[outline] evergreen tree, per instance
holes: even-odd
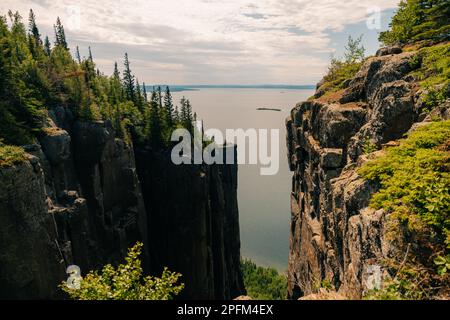
[[[76,46],[76,58],[79,64],[81,64],[81,58],[79,48],[80,47]]]
[[[135,85],[134,76],[131,71],[129,62],[128,55],[126,52],[125,55],[124,66],[125,68],[123,72],[123,84],[126,98],[129,100],[134,100],[135,94]]]
[[[150,125],[149,134],[150,142],[153,147],[158,147],[161,145],[162,141],[161,126],[159,114],[158,100],[158,96],[156,90],[153,90],[152,92],[150,104],[149,121],[149,127]]]
[[[45,37],[44,46],[44,51],[47,56],[50,56],[51,52],[51,46],[48,36]]]
[[[148,97],[146,87],[145,81],[143,84],[143,97],[145,102],[148,102]]]
[[[54,25],[55,35],[56,40],[55,43],[56,46],[59,46],[67,50],[68,50],[68,47],[65,34],[64,28],[59,17],[57,17],[56,25]]]
[[[91,63],[95,63],[93,61],[93,57],[90,45],[88,49],[89,51],[89,57],[88,57]]]
[[[170,128],[172,128],[174,123],[174,110],[173,101],[169,86],[166,86],[166,89],[164,97],[164,108],[166,112],[167,118],[167,123]]]
[[[32,9],[30,9],[29,18],[29,31],[36,43],[36,44],[41,45],[42,45],[42,42],[40,34],[38,28],[36,24],[36,20],[35,15]]]

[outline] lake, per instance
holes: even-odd
[[[273,267],[284,273],[287,269],[289,246],[291,174],[288,167],[285,138],[286,132],[284,123],[291,109],[299,102],[305,100],[314,93],[314,89],[292,89],[284,90],[279,88],[273,89],[231,88],[207,88],[194,91],[173,92],[174,102],[178,104],[183,95],[189,99],[199,119],[203,119],[205,128],[217,128],[225,134],[225,129],[279,129],[280,138],[279,145],[279,160],[280,166],[278,174],[271,176],[261,176],[259,165],[239,165],[238,196],[240,217],[241,239],[241,253],[244,258],[249,258],[259,265]],[[271,108],[282,109],[278,111],[257,110],[257,108]]]

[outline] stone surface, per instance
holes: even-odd
[[[116,138],[110,122],[75,122],[68,108],[58,107],[50,111],[46,132],[36,143],[25,147],[30,159],[17,167],[0,167],[0,298],[24,299],[61,298],[62,294],[57,285],[68,277],[64,271],[68,265],[75,264],[81,267],[82,274],[107,264],[121,262],[129,247],[138,241],[144,242],[144,251],[141,257],[145,271],[159,276],[164,266],[182,274],[186,289],[181,293],[184,299],[230,299],[245,293],[240,266],[239,216],[237,202],[237,165],[209,166],[172,166],[169,156],[160,152],[150,152],[142,145],[137,151],[132,144]],[[139,160],[135,162],[135,151]]]
[[[382,259],[392,254],[395,249],[386,238],[386,213],[368,208],[370,197],[380,188],[377,184],[363,180],[358,174],[358,168],[369,159],[384,152],[378,151],[366,156],[364,147],[370,143],[374,149],[379,149],[384,145],[394,145],[394,141],[402,137],[419,119],[418,97],[414,90],[414,79],[405,80],[412,69],[410,62],[415,52],[400,53],[390,50],[368,59],[344,91],[339,104],[313,100],[297,104],[286,121],[289,168],[293,171],[291,202],[291,229],[288,271],[288,297],[294,300],[307,295],[309,299],[327,298],[321,286],[324,280],[333,286],[340,297],[358,299],[373,286],[374,281],[384,271],[379,266]],[[445,104],[431,114],[444,118],[448,112]],[[380,270],[375,275],[373,270]]]

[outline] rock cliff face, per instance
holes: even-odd
[[[57,284],[66,279],[65,268],[71,264],[79,265],[83,273],[109,263],[116,263],[122,260],[128,248],[138,241],[144,242],[143,262],[145,270],[160,274],[164,266],[183,274],[182,280],[185,284],[184,298],[218,298],[229,299],[243,292],[242,276],[239,268],[240,248],[237,197],[237,165],[172,167],[168,157],[157,152],[153,153],[147,150],[134,150],[133,145],[115,137],[110,122],[75,122],[69,110],[60,107],[51,111],[45,132],[36,144],[25,147],[29,160],[15,167],[0,168],[0,298],[61,298]],[[135,161],[135,152],[138,156],[138,167]]]
[[[358,175],[357,170],[367,159],[367,146],[380,149],[383,145],[402,137],[414,123],[424,118],[419,112],[421,103],[414,80],[409,74],[412,68],[411,59],[415,53],[402,53],[397,50],[384,50],[366,61],[356,76],[346,83],[347,88],[333,95],[321,97],[320,83],[314,100],[301,103],[294,108],[286,122],[288,154],[290,168],[293,172],[291,203],[292,214],[288,276],[288,296],[294,299],[317,292],[325,281],[332,284],[341,294],[349,298],[360,298],[365,291],[372,288],[374,277],[379,277],[379,261],[394,249],[385,238],[386,213],[368,208],[369,198],[378,190],[378,186],[365,181]]]

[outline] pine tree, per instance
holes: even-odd
[[[76,46],[76,58],[79,64],[81,64],[81,58],[79,48],[80,47]]]
[[[36,43],[36,44],[41,45],[42,45],[42,42],[40,34],[38,28],[36,24],[36,20],[35,15],[32,9],[30,9],[29,18],[29,31]]]
[[[51,52],[51,46],[48,36],[45,37],[44,46],[44,51],[47,56],[50,56]]]
[[[123,83],[125,92],[125,96],[128,100],[133,101],[135,96],[135,85],[134,76],[131,71],[130,69],[130,65],[127,52],[125,55],[124,66],[125,68],[123,72]]]
[[[159,147],[162,144],[161,126],[159,114],[158,100],[158,96],[156,90],[153,90],[152,92],[150,104],[149,123],[150,126],[149,135],[151,145],[155,147]]]
[[[143,97],[145,102],[148,102],[148,97],[146,87],[145,81],[143,84]]]
[[[164,97],[164,108],[166,112],[167,118],[167,123],[170,128],[172,128],[174,123],[174,110],[173,101],[169,86],[166,86],[166,89]]]
[[[143,114],[144,112],[144,99],[142,95],[141,87],[139,82],[137,78],[136,80],[136,84],[135,86],[136,88],[135,97],[133,100],[135,104],[139,111]]]
[[[95,63],[93,61],[93,57],[90,45],[88,51],[89,49],[89,57],[88,57],[91,63]]]
[[[68,47],[65,34],[64,28],[59,17],[58,16],[56,23],[56,25],[54,25],[55,35],[56,40],[55,43],[56,46],[59,46],[67,50],[68,50]]]

